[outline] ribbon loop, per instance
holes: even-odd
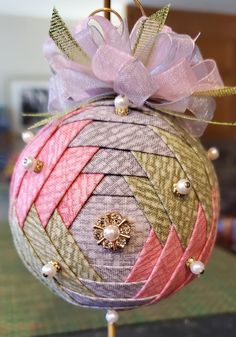
[[[152,102],[156,109],[172,111],[179,118],[184,120],[185,127],[196,136],[201,136],[206,126],[206,121],[210,121],[213,117],[215,106],[213,97],[236,94],[236,88],[229,88],[224,86],[216,64],[213,60],[204,60],[196,44],[196,40],[187,35],[177,34],[169,27],[165,26],[166,19],[169,12],[169,5],[149,17],[140,17],[129,37],[127,22],[122,20],[123,29],[122,34],[108,19],[96,15],[81,22],[71,34],[55,9],[53,13],[50,31],[51,38],[45,44],[44,52],[53,73],[50,83],[49,110],[56,111],[67,110],[79,105],[81,101],[101,95],[108,94],[122,94],[127,96],[130,102],[137,106]],[[186,109],[193,113],[193,118],[185,118]]]

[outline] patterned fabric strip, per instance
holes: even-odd
[[[97,152],[98,148],[94,147],[81,147],[77,148],[68,148],[64,153],[60,160],[57,164],[47,180],[44,185],[40,193],[35,202],[36,207],[39,214],[40,219],[44,227],[46,227],[51,215],[61,200],[64,195],[78,175],[94,155]],[[84,196],[84,197],[86,201],[86,196]]]
[[[213,188],[217,185],[218,181],[212,162],[207,158],[207,153],[205,149],[203,147],[199,140],[195,139],[193,138],[195,137],[186,137],[188,143],[190,143],[197,156],[198,156],[205,168],[206,173],[211,187]]]
[[[219,210],[218,205],[219,207],[218,196],[219,198],[218,194],[217,196],[218,190],[214,190],[213,193],[212,197],[213,209],[213,213],[211,227],[208,240],[203,250],[202,251],[199,259],[205,263],[206,264],[207,264],[212,252],[216,238],[217,232],[217,228],[215,224],[217,223],[218,218],[219,214]]]
[[[51,126],[49,126],[40,130],[37,135],[35,135],[33,140],[24,148],[19,157],[15,166],[15,167],[12,178],[10,195],[13,201],[17,196],[18,195],[20,186],[26,172],[22,164],[23,159],[27,156],[30,156],[37,157],[39,153],[44,146],[48,140],[54,133],[57,129],[58,123],[55,123]]]
[[[108,175],[110,176],[104,176],[104,177],[93,193],[95,195],[102,195],[121,196],[133,196],[133,194],[129,186],[125,180],[123,176]]]
[[[47,234],[44,229],[40,221],[36,210],[33,205],[26,219],[24,226],[24,234],[29,241],[32,247],[36,253],[40,258],[43,264],[45,264],[51,261],[55,261],[59,263],[61,267],[61,271],[57,274],[57,279],[62,286],[71,287],[73,283],[77,286],[73,288],[84,294],[93,295],[79,280],[75,274],[66,263],[63,258],[59,253]]]
[[[146,175],[142,168],[134,157],[131,152],[125,151],[106,149],[100,149],[95,155],[88,165],[87,165],[83,171],[83,173],[96,173],[114,175],[119,175],[123,176],[124,175],[143,176],[145,177]]]
[[[207,177],[209,181],[210,186],[213,188],[218,185],[218,179],[216,173],[216,172],[212,163],[207,157],[207,152],[199,140],[199,139],[194,137],[189,133],[182,127],[181,127],[177,124],[172,122],[170,118],[166,119],[165,115],[163,117],[176,131],[176,135],[178,135],[185,142],[186,142],[199,158],[202,162],[202,163],[205,168]]]
[[[174,226],[173,226],[165,246],[152,272],[141,291],[136,295],[136,298],[141,298],[150,297],[154,295],[158,295],[163,289],[167,283],[170,279],[180,260],[183,254],[183,250],[182,246],[180,242]]]
[[[173,158],[136,152],[132,152],[147,174],[170,219],[171,223],[175,224],[179,236],[181,240],[182,245],[186,247],[192,234],[193,228],[196,221],[197,215],[198,202],[194,190],[192,189],[186,198],[180,199],[175,196],[173,192],[173,185],[181,179],[186,178],[185,174],[177,160]]]
[[[153,127],[151,128],[164,140],[171,150],[175,153],[176,157],[189,180],[190,180],[198,198],[200,203],[201,203],[206,214],[208,232],[212,224],[211,223],[212,212],[211,195],[212,193],[210,184],[209,183],[206,174],[205,166],[202,161],[196,153],[186,142],[179,137],[170,134],[162,130],[157,129]]]
[[[46,229],[47,234],[50,240],[54,245],[58,252],[63,258],[65,262],[77,277],[90,280],[97,281],[102,281],[101,277],[97,274],[86,259],[79,247],[68,230],[65,226],[60,216],[56,209],[51,218]]]
[[[126,176],[125,178],[130,187],[134,194],[134,196],[139,204],[140,207],[143,211],[150,224],[154,230],[161,244],[165,244],[170,230],[171,218],[169,218],[168,213],[163,206],[161,201],[156,191],[153,186],[147,178],[131,177]]]
[[[213,188],[218,185],[218,181],[214,167],[212,163],[207,157],[207,152],[204,148],[199,140],[199,139],[193,137],[184,129],[180,129],[183,134],[183,139],[192,149],[199,158],[199,160],[201,160],[206,172],[207,177],[209,181],[211,187]]]
[[[78,110],[71,116],[65,119],[64,124],[72,123],[79,120],[88,120],[88,119],[96,121],[111,122],[124,123],[138,125],[151,125],[165,130],[174,134],[178,134],[178,132],[161,113],[156,112],[152,114],[152,111],[149,109],[144,109],[140,112],[130,109],[129,115],[125,116],[125,118],[122,116],[118,116],[114,111],[114,101],[111,101],[111,106],[91,106],[84,111]]]
[[[151,230],[150,234],[134,266],[131,271],[126,280],[127,283],[132,282],[138,282],[147,280],[151,273],[162,251],[162,247],[159,241],[158,240],[156,233],[152,230]]]
[[[207,227],[205,215],[201,205],[199,205],[198,212],[197,220],[194,229],[193,234],[190,240],[189,244],[184,253],[180,261],[171,278],[159,295],[156,300],[160,298],[166,297],[170,294],[177,288],[184,284],[185,280],[192,276],[190,270],[186,266],[186,262],[190,257],[194,257],[195,259],[199,259],[199,252],[201,252],[205,245],[207,240]]]
[[[119,267],[117,266],[113,266],[111,270],[111,266],[105,266],[101,264],[99,265],[91,265],[106,282],[125,282],[128,276],[131,271],[133,266],[123,266]]]
[[[39,192],[43,186],[45,182],[53,170],[55,166],[60,159],[69,144],[73,139],[90,121],[81,121],[73,123],[73,128],[69,125],[65,125],[59,128],[55,133],[53,137],[49,139],[49,140],[38,155],[38,159],[42,160],[44,164],[43,170],[39,174],[32,172],[27,172],[23,180],[17,201],[16,210],[20,226],[23,226],[26,217]]]
[[[94,282],[83,280],[81,280],[84,285],[94,293],[97,297],[108,298],[133,298],[144,285],[144,282],[128,283],[116,283],[118,282],[110,283],[104,283]]]
[[[64,288],[64,289],[80,306],[85,307],[101,309],[110,309],[115,308],[116,310],[129,309],[135,308],[139,306],[149,304],[152,300],[153,302],[154,297],[147,298],[141,299],[114,299],[94,298],[86,296],[84,296],[79,293],[74,292]]]
[[[74,222],[70,228],[70,232],[90,263],[93,265],[102,265],[105,267],[110,267],[110,271],[112,274],[114,268],[118,266],[129,267],[133,266],[149,235],[150,229],[150,225],[140,209],[135,199],[132,197],[102,196],[91,196],[76,218]],[[127,246],[123,249],[122,254],[108,250],[104,250],[103,246],[98,246],[96,241],[93,236],[93,227],[100,216],[113,211],[118,213],[127,218],[131,226],[131,237]],[[106,281],[107,281],[102,274],[100,275]]]
[[[23,233],[17,221],[14,210],[13,213],[12,220],[10,225],[13,236],[14,243],[17,251],[22,261],[27,269],[40,281],[47,286],[57,295],[70,303],[75,305],[76,303],[55,281],[48,278],[43,278],[41,271],[43,264],[39,257],[33,249],[29,242],[23,235]]]
[[[101,148],[106,148],[124,150],[130,150],[143,152],[148,153],[152,153],[161,155],[174,157],[174,155],[171,151],[157,134],[152,131],[149,127],[141,125],[135,125],[123,123],[101,122],[93,122],[82,130],[78,137],[76,137],[70,145],[71,147],[84,146],[97,146]]]
[[[218,199],[216,203],[215,197],[216,199],[216,190],[214,190],[212,196],[212,205],[213,209],[212,226],[206,242],[204,247],[203,248],[200,253],[200,255],[198,251],[198,260],[202,261],[206,265],[207,265],[209,257],[211,254],[214,247],[215,240],[216,240],[217,229],[216,222],[217,224],[218,208]],[[178,292],[178,291],[194,279],[196,277],[192,274],[190,274],[180,286],[175,288],[174,293]]]
[[[92,193],[103,177],[103,174],[80,174],[78,177],[67,191],[63,198],[61,200],[58,206],[58,211],[66,227],[69,228],[75,219],[77,215]]]

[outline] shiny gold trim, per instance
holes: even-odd
[[[120,116],[127,116],[129,112],[129,108],[128,107],[126,108],[115,108],[115,113]]]
[[[229,122],[217,121],[207,120],[188,115],[184,113],[180,113],[176,112],[161,108],[159,108],[155,111],[159,112],[163,112],[165,114],[175,117],[192,121],[202,122],[213,125],[230,126],[236,126],[236,121]],[[147,106],[149,106],[148,103]]]
[[[201,91],[193,93],[193,96],[202,97],[225,97],[229,96],[236,95],[236,87],[223,87],[221,88],[215,89],[203,91]]]

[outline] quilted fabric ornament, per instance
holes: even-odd
[[[200,143],[169,119],[157,114],[153,115],[151,109],[141,112],[134,109],[124,118],[114,114],[113,101],[105,100],[76,111],[42,129],[24,150],[16,166],[11,188],[11,225],[16,246],[21,257],[29,269],[60,296],[72,303],[90,307],[123,309],[153,303],[181,288],[194,278],[186,263],[192,257],[206,264],[214,243],[219,203],[217,181],[213,167]],[[122,247],[118,241],[123,239],[120,229],[116,241],[119,247],[115,250],[106,247],[107,242],[115,243],[112,239],[104,240],[98,245],[109,225],[114,226],[112,221],[105,219],[100,221],[96,233],[96,225],[100,218],[110,213],[118,214],[118,225],[124,218],[130,239]],[[25,170],[22,159],[32,156],[44,163],[40,173]],[[51,261],[57,262],[61,269],[51,278],[45,278],[40,270]],[[177,195],[174,191],[174,185],[181,189],[181,180],[189,182],[190,188],[185,195]]]
[[[90,17],[80,24],[71,36],[55,9],[50,30],[51,38],[45,46],[45,54],[53,71],[50,92],[50,108],[54,110],[71,109],[69,113],[56,117],[35,136],[23,134],[28,144],[23,151],[16,165],[11,185],[10,223],[16,248],[26,267],[55,293],[72,304],[101,309],[128,309],[154,303],[181,289],[198,275],[203,273],[214,244],[216,233],[216,223],[219,211],[219,193],[216,175],[210,159],[216,159],[216,149],[206,152],[194,135],[203,131],[205,124],[202,118],[211,119],[214,103],[207,93],[211,90],[225,90],[214,62],[203,60],[193,40],[189,37],[177,34],[164,24],[168,11],[168,7],[149,18],[140,18],[129,38],[124,21],[120,32],[106,19],[99,16]],[[183,114],[188,107],[195,115],[194,121],[180,122],[180,115],[176,118],[166,114],[166,109]],[[111,311],[107,320],[113,322],[117,319]],[[184,74],[180,85],[175,85]],[[205,95],[199,95],[200,89]]]

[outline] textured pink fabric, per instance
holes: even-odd
[[[213,250],[216,238],[217,233],[217,229],[216,225],[219,211],[219,207],[217,199],[217,195],[218,191],[214,190],[213,192],[212,201],[213,206],[212,225],[211,230],[209,234],[208,240],[200,256],[199,260],[200,260],[206,264],[207,264]]]
[[[147,280],[153,269],[156,263],[156,262],[160,255],[162,250],[162,247],[154,231],[152,229],[148,238],[135,264],[127,278],[125,282],[136,282],[143,281]]]
[[[80,174],[66,193],[60,203],[58,207],[58,211],[61,216],[63,221],[68,229],[69,228],[80,211],[84,204],[92,193],[96,188],[100,181],[102,180],[103,176],[102,174]]]
[[[216,222],[217,220],[217,216],[219,212],[219,204],[217,199],[219,198],[218,191],[213,191],[212,196],[212,206],[213,210],[212,221],[212,225],[210,233],[208,233],[207,241],[206,241],[205,245],[200,253],[198,257],[198,259],[206,264],[207,264],[208,260],[211,255],[212,251],[213,250],[217,232]],[[190,274],[183,284],[178,287],[172,292],[173,294],[177,292],[183,287],[189,283],[195,278],[197,277],[192,274]]]
[[[23,227],[24,221],[29,210],[37,196],[42,187],[58,161],[70,143],[79,132],[87,125],[92,121],[81,121],[73,123],[72,127],[69,123],[68,125],[64,125],[57,130],[52,138],[51,137],[39,154],[37,158],[43,161],[44,165],[42,172],[39,174],[32,172],[27,172],[23,180],[17,201],[16,206],[16,211],[20,226]]]
[[[172,274],[176,268],[183,254],[183,248],[178,237],[176,230],[174,226],[172,226],[171,230],[169,235],[165,246],[161,253],[157,262],[152,272],[144,286],[136,296],[138,298],[148,297],[159,294],[162,290],[171,277]]]
[[[46,182],[43,187],[38,198],[37,197],[35,205],[42,223],[45,228],[53,212],[62,198],[73,182],[97,151],[99,149],[96,147],[78,147],[76,148],[68,148],[63,155]]]
[[[192,236],[187,248],[184,253],[180,261],[171,278],[164,288],[154,301],[155,302],[161,298],[166,297],[176,289],[184,285],[187,279],[192,276],[191,272],[186,266],[186,262],[190,257],[199,258],[199,252],[201,252],[207,240],[207,225],[205,215],[201,205],[199,205],[198,214],[196,222]]]
[[[31,143],[27,145],[27,146],[21,153],[15,166],[14,172],[12,178],[11,189],[10,193],[11,197],[11,200],[14,200],[17,196],[23,178],[26,172],[22,164],[23,158],[30,155],[31,156],[37,156],[40,151],[48,140],[53,134],[57,128],[58,124],[58,122],[54,122],[51,127],[47,127],[40,130],[39,132],[34,138]]]

